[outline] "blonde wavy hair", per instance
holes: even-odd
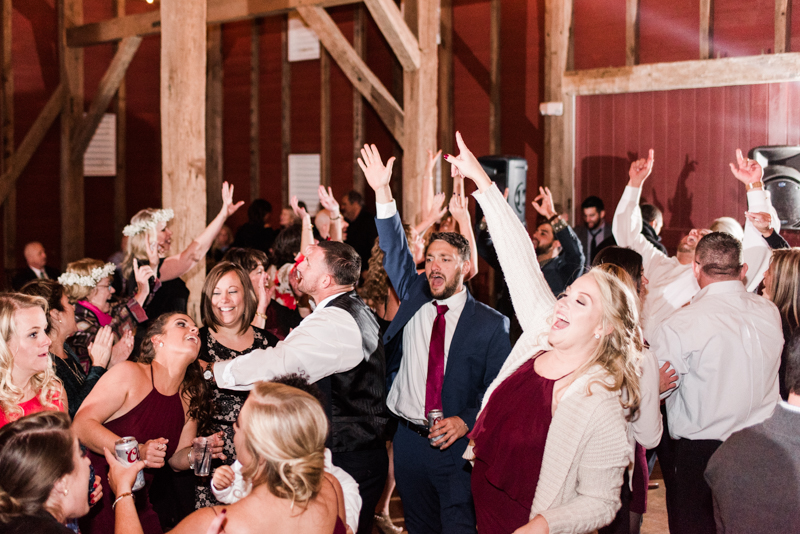
[[[100,260],[85,258],[68,264],[66,270],[67,273],[73,273],[79,276],[91,276],[92,270],[96,268],[102,269],[106,264]],[[83,286],[77,284],[62,285],[69,300],[73,304],[80,300],[86,300],[89,295],[97,288],[93,287]]]
[[[359,291],[361,298],[377,313],[379,308],[385,306],[391,284],[388,275],[383,267],[384,253],[379,244],[379,238],[376,238],[373,246],[371,250],[371,256],[368,262],[368,269],[364,277],[365,281],[362,287]],[[412,243],[411,226],[407,224],[403,224],[403,226],[409,248],[411,250]]]
[[[794,247],[787,249],[777,249],[772,252],[771,268],[773,274],[770,286],[766,288],[773,302],[779,309],[784,329],[792,332],[800,326],[800,248]]]
[[[15,314],[17,310],[40,307],[47,317],[47,302],[44,298],[16,293],[5,293],[0,295],[0,407],[9,420],[15,420],[24,414],[19,405],[24,397],[23,389],[14,385],[12,381],[12,373],[14,366],[14,355],[9,347],[10,340],[18,334],[16,327]],[[38,392],[37,397],[43,406],[56,408],[54,401],[62,389],[62,383],[56,376],[53,366],[49,365],[44,371],[31,377],[30,382],[33,390]]]
[[[320,490],[324,474],[324,446],[328,430],[327,418],[319,401],[309,394],[293,387],[271,382],[258,382],[248,397],[250,407],[246,417],[240,418],[240,431],[245,433],[245,446],[253,459],[252,463],[241,470],[243,475],[254,487],[266,483],[271,493],[280,498],[291,499],[292,503],[304,506],[315,497]]]
[[[149,260],[147,248],[147,236],[149,235],[152,243],[156,243],[157,239],[157,232],[158,224],[154,229],[140,232],[128,238],[124,259],[122,265],[122,273],[124,278],[129,278],[133,270],[133,258],[137,259],[140,263],[144,260]],[[150,208],[146,208],[136,213],[131,219],[130,224],[133,225],[146,223],[154,218],[154,216],[161,210]],[[151,266],[155,269],[156,266]]]
[[[638,374],[644,342],[639,317],[639,304],[631,277],[622,269],[611,264],[593,268],[586,274],[594,278],[600,291],[602,310],[602,324],[604,332],[610,329],[610,334],[601,336],[599,344],[590,358],[575,374],[580,375],[594,365],[599,365],[607,374],[608,378],[598,378],[590,381],[588,387],[597,384],[610,391],[627,390],[627,397],[621,401],[624,408],[629,410],[628,419],[633,420],[638,410],[641,398]]]

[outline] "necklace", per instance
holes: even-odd
[[[67,353],[67,358],[61,358],[53,353],[49,353],[55,358],[57,358],[61,360],[76,379],[79,385],[83,385],[86,378],[81,369],[73,360]]]

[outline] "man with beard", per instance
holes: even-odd
[[[587,270],[590,267],[595,256],[599,249],[599,245],[612,236],[611,226],[606,224],[604,203],[602,199],[596,196],[589,196],[582,202],[581,207],[584,224],[573,229],[581,244],[585,257],[585,261],[584,265]]]
[[[425,273],[418,275],[389,186],[394,157],[384,167],[376,147],[365,145],[359,163],[376,195],[379,243],[385,254],[384,267],[402,303],[385,336],[390,387],[387,405],[398,418],[399,425],[393,441],[395,476],[402,501],[407,529],[413,534],[424,532],[475,533],[476,525],[467,463],[462,457],[468,443],[466,436],[474,424],[484,393],[499,371],[510,351],[509,319],[475,300],[463,284],[470,269],[470,253],[468,241],[459,234],[447,232],[434,234],[426,250]],[[436,409],[443,411],[443,419],[428,429],[427,414]]]
[[[679,241],[675,257],[670,257],[659,250],[642,235],[642,215],[639,203],[642,185],[652,171],[655,153],[651,148],[648,157],[632,162],[629,171],[629,181],[616,210],[613,221],[613,232],[618,246],[631,248],[642,255],[645,275],[649,281],[649,296],[643,307],[642,316],[643,331],[646,339],[652,339],[654,331],[664,320],[689,302],[700,289],[692,269],[695,258],[695,249],[700,239],[711,231],[707,229],[693,229]],[[731,163],[731,169],[735,177],[746,186],[749,212],[772,213],[772,227],[778,229],[780,224],[761,183],[762,169],[757,162],[742,157],[741,151],[737,150],[737,166]],[[769,264],[770,249],[760,232],[747,220],[743,244],[744,261],[749,267],[745,281],[748,291],[755,290]]]
[[[385,426],[387,422],[384,347],[379,335],[379,327],[374,315],[354,290],[360,275],[361,259],[352,247],[341,242],[323,241],[306,249],[304,258],[297,268],[298,288],[317,302],[316,310],[308,316],[283,340],[274,347],[258,349],[228,361],[218,362],[207,368],[204,375],[207,380],[215,380],[218,388],[249,391],[256,382],[295,373],[305,376],[311,383],[317,383],[330,400],[326,410],[331,423],[330,449],[333,453],[333,463],[347,472],[359,483],[359,492],[363,501],[357,533],[372,533],[373,512],[383,490],[388,470],[388,458],[385,446]]]
[[[548,188],[540,188],[540,194],[531,202],[534,208],[546,221],[538,226],[532,238],[541,270],[553,294],[557,296],[566,290],[568,286],[584,272],[585,259],[582,247],[575,233],[558,214],[554,207],[552,196]]]

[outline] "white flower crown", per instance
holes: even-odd
[[[131,237],[156,227],[159,222],[167,222],[174,218],[174,211],[171,209],[160,209],[155,212],[149,220],[141,222],[130,224],[124,227],[123,232],[123,236]]]
[[[115,272],[116,266],[112,263],[106,263],[103,267],[99,267],[92,269],[91,274],[82,276],[72,272],[65,273],[58,277],[58,281],[62,286],[77,285],[84,287],[96,287],[100,280],[110,276]]]

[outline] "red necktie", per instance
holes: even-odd
[[[425,415],[432,410],[437,409],[442,409],[441,391],[443,386],[444,372],[445,338],[445,333],[446,321],[444,316],[448,309],[448,305],[439,305],[433,302],[437,309],[437,316],[434,320],[430,344],[426,388]]]

